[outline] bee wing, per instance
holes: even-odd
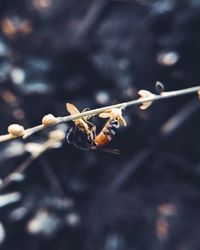
[[[121,152],[121,150],[110,148],[92,148],[92,150],[94,150],[107,153],[114,154],[120,154]]]
[[[78,126],[83,127],[86,132],[89,133],[89,128],[87,122],[84,118],[81,118],[77,119],[73,120],[73,121],[77,127]],[[66,107],[68,112],[72,115],[78,114],[81,112],[75,107],[76,106],[70,103],[66,103]]]
[[[104,113],[100,113],[99,116],[101,118],[110,118],[110,113],[102,112]]]
[[[67,110],[71,115],[75,114],[79,114],[81,112],[75,107],[76,106],[70,103],[66,103],[66,108]]]

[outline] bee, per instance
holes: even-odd
[[[122,116],[122,110],[117,108],[113,108],[107,112],[100,113],[99,116],[101,118],[107,118],[108,120],[103,127],[99,134],[95,136],[94,143],[97,148],[100,148],[105,146],[112,140],[115,135],[117,131],[120,127],[122,125],[127,126],[127,124],[123,117]]]
[[[66,138],[68,143],[73,145],[74,146],[79,149],[85,150],[89,150],[93,146],[93,142],[96,135],[96,126],[92,124],[92,123],[87,120],[91,117],[87,118],[80,118],[73,121],[74,124],[67,129],[66,134]],[[72,104],[68,103],[66,105],[67,110],[71,115],[78,114],[81,112]],[[86,111],[86,109],[85,108],[82,112]]]
[[[92,149],[90,150],[95,150],[118,154],[120,151],[116,149],[104,148],[111,141],[115,135],[121,125],[127,126],[126,122],[122,116],[122,112],[121,109],[113,108],[112,109],[99,114],[99,118],[108,119],[104,126],[98,134],[96,134],[96,126],[89,121],[90,117],[84,118],[80,118],[73,121],[74,123],[67,131],[67,142],[72,144],[76,147],[80,149],[87,150]],[[67,103],[67,110],[71,115],[80,113],[80,111],[72,104]]]

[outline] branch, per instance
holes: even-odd
[[[59,124],[64,123],[84,117],[90,116],[94,116],[98,115],[103,112],[108,111],[114,108],[124,109],[130,106],[137,105],[141,104],[140,109],[145,109],[151,105],[154,101],[157,101],[165,99],[179,96],[187,94],[194,93],[200,94],[200,86],[195,86],[197,87],[193,87],[180,90],[166,92],[162,92],[158,95],[145,90],[141,90],[137,93],[141,96],[138,99],[130,101],[117,104],[104,107],[83,112],[78,114],[61,117],[55,117],[51,115],[44,116],[42,120],[42,124],[36,126],[25,130],[22,126],[15,124],[9,126],[8,129],[9,133],[5,135],[1,135],[0,138],[0,142],[2,142],[17,138],[17,137],[21,137],[24,139],[31,135],[48,127],[51,127]],[[17,125],[18,127],[15,126]]]

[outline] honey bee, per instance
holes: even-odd
[[[96,127],[92,123],[88,121],[88,118],[80,118],[73,121],[74,124],[68,128],[67,132],[66,133],[66,138],[68,143],[73,145],[74,146],[79,149],[85,150],[89,150],[93,146],[93,142],[96,135]],[[71,115],[78,114],[81,112],[72,104],[68,103],[67,102],[66,107],[68,111]],[[85,108],[82,112],[86,111]]]
[[[103,127],[99,134],[95,136],[94,143],[96,147],[103,147],[106,145],[111,141],[122,124],[125,126],[127,126],[126,122],[122,116],[122,112],[121,109],[113,108],[107,112],[100,113],[99,117],[102,118],[108,118],[108,120]]]
[[[98,134],[96,134],[96,126],[89,121],[90,118],[80,118],[73,121],[74,123],[67,131],[67,141],[72,144],[76,147],[80,149],[87,150],[91,149],[92,150],[97,150],[117,154],[121,151],[117,150],[118,149],[104,148],[113,138],[120,126],[122,125],[127,126],[126,122],[122,116],[122,109],[114,108],[99,114],[100,118],[108,119],[104,126]],[[67,110],[71,115],[80,113],[80,111],[72,104],[67,103]]]

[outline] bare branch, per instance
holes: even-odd
[[[46,128],[47,127],[51,127],[59,124],[78,119],[84,117],[91,116],[95,116],[103,112],[111,110],[113,108],[117,108],[124,109],[130,106],[148,103],[146,106],[146,109],[152,102],[157,101],[169,98],[175,97],[192,93],[199,93],[200,91],[200,86],[195,86],[197,87],[193,87],[180,90],[165,92],[163,92],[159,95],[150,93],[150,95],[146,97],[141,97],[135,100],[130,101],[117,104],[104,107],[87,111],[77,114],[61,117],[53,117],[55,118],[52,123],[46,124],[41,124],[31,128],[24,130],[24,132],[18,135],[9,134],[3,135],[0,136],[0,142],[2,142],[10,140],[18,137],[22,137],[24,139],[33,134]],[[143,110],[144,108],[145,106],[143,106]],[[144,90],[147,92],[149,91]]]

